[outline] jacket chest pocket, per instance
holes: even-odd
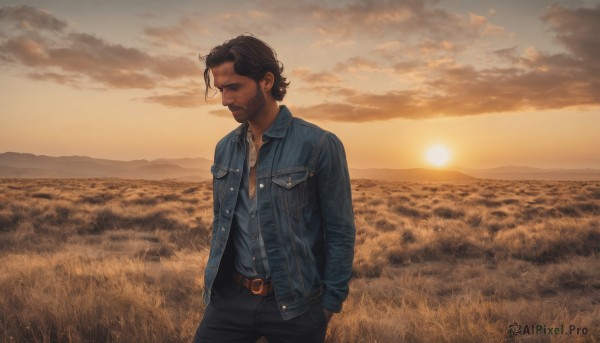
[[[308,197],[309,171],[295,171],[297,172],[283,173],[278,174],[272,178],[273,186],[276,192],[277,205],[290,216],[296,220],[301,220],[301,211],[306,205]]]
[[[228,169],[214,164],[211,168],[211,173],[213,176],[213,199],[221,202],[223,198],[227,185],[227,179]]]

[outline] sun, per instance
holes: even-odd
[[[426,157],[429,162],[435,166],[440,167],[444,165],[449,161],[450,155],[448,149],[440,145],[436,145],[429,148],[426,153]]]

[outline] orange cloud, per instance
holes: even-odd
[[[264,11],[258,11],[254,10],[246,11],[221,13],[217,18],[215,25],[229,34],[237,36],[242,33],[251,33],[260,37],[266,37],[270,35],[274,32],[288,28],[289,21],[274,16],[269,12],[276,12],[278,9],[267,7],[271,6],[275,7],[277,5],[273,3],[268,3],[268,6],[265,6]],[[289,16],[289,9],[285,13]]]
[[[427,39],[418,44],[418,48],[421,55],[429,55],[439,53],[456,52],[464,50],[464,46],[451,42],[447,40],[435,41]]]
[[[596,75],[594,79],[586,79],[586,71],[575,66],[575,60],[565,60],[558,58],[554,66],[545,71],[535,69],[524,71],[515,68],[497,69],[478,71],[470,67],[444,69],[438,78],[430,82],[427,87],[410,90],[392,91],[383,94],[363,93],[344,98],[342,102],[321,104],[296,108],[297,114],[309,118],[351,122],[364,122],[397,118],[418,119],[446,116],[462,116],[536,109],[554,109],[584,105],[600,105],[600,84]],[[545,62],[557,57],[548,55]],[[560,68],[565,61],[568,65]],[[565,75],[567,69],[572,72]]]
[[[31,79],[41,81],[45,81],[52,82],[65,85],[69,85],[77,88],[81,88],[81,80],[75,76],[65,74],[61,74],[52,72],[39,72],[35,73],[30,73],[26,75]]]
[[[444,116],[461,116],[535,109],[555,109],[574,106],[596,106],[600,104],[600,17],[600,7],[574,9],[556,5],[549,7],[542,18],[566,50],[562,53],[548,53],[532,47],[520,52],[516,47],[492,51],[487,57],[502,58],[502,67],[495,68],[488,64],[484,68],[458,63],[457,54],[467,49],[475,38],[506,33],[503,28],[493,25],[486,17],[472,13],[461,16],[433,6],[435,1],[418,0],[404,1],[353,1],[341,3],[293,2],[283,0],[261,10],[215,14],[209,23],[199,24],[187,16],[170,26],[145,28],[144,36],[156,43],[165,44],[170,40],[182,46],[190,42],[185,30],[201,32],[214,23],[221,31],[238,33],[246,31],[269,34],[280,28],[295,30],[297,25],[306,25],[328,35],[327,41],[319,36],[312,45],[317,46],[323,42],[351,42],[362,47],[361,37],[380,38],[378,42],[366,47],[364,55],[330,61],[333,65],[332,71],[315,71],[308,68],[297,68],[292,71],[292,89],[319,93],[325,97],[322,104],[294,107],[303,116],[329,120],[359,122],[397,118],[417,119]],[[149,54],[143,50],[112,43],[87,33],[67,32],[67,23],[45,11],[26,6],[0,8],[0,24],[11,24],[17,29],[0,34],[0,62],[17,64],[27,69],[30,78],[78,87],[91,81],[106,87],[148,89],[156,93],[142,100],[173,107],[193,107],[205,104],[202,86],[184,84],[188,80],[201,78],[202,70],[195,56],[187,57]],[[391,76],[390,88],[398,84],[402,86],[378,94],[350,87],[343,79],[356,72]],[[282,22],[280,14],[294,13],[294,17]],[[352,33],[352,39],[339,39]]]
[[[304,67],[300,67],[302,68],[297,68],[292,71],[293,75],[302,81],[311,84],[321,85],[324,84],[338,84],[341,82],[341,78],[335,74],[330,72],[311,72],[310,68]]]
[[[150,96],[143,99],[145,102],[152,103],[158,103],[168,107],[183,108],[195,107],[200,106],[206,104],[204,97],[202,92],[197,92],[195,89],[190,91],[181,91],[175,94]]]
[[[555,32],[558,41],[567,47],[570,53],[548,54],[529,47],[520,56],[515,48],[497,50],[493,53],[511,63],[511,67],[476,70],[473,66],[444,63],[436,65],[435,69],[428,68],[430,81],[408,90],[393,90],[383,94],[362,93],[346,96],[338,102],[330,102],[309,106],[299,106],[295,109],[298,114],[309,118],[351,122],[362,122],[397,118],[418,119],[445,116],[461,116],[532,110],[557,109],[571,107],[600,105],[600,35],[600,6],[593,8],[570,9],[562,6],[552,6],[542,17]],[[393,65],[397,73],[405,73],[424,69],[424,63],[420,61],[406,61]],[[361,61],[347,62],[338,65],[338,70],[351,70],[352,64],[361,65]],[[475,24],[482,25],[483,19],[474,17]],[[368,64],[368,68],[378,68],[377,64]]]
[[[66,22],[54,17],[50,13],[28,6],[0,8],[0,23],[18,22],[17,29],[0,41],[0,60],[6,63],[18,64],[36,70],[27,74],[31,79],[48,81],[78,87],[85,83],[89,85],[91,81],[110,88],[140,89],[172,88],[168,81],[199,77],[201,70],[195,55],[188,57],[161,55],[151,55],[139,49],[111,43],[93,35],[75,32],[65,32]]]
[[[38,69],[43,68],[54,68],[67,74],[75,73],[108,86],[119,88],[140,88],[147,89],[156,87],[156,81],[146,70],[154,62],[150,56],[136,49],[106,43],[102,40],[91,35],[78,33],[65,36],[61,46],[51,46],[52,41],[33,34],[23,35],[10,39],[0,46],[0,53],[4,59]]]
[[[176,91],[174,93],[149,96],[142,99],[144,102],[161,104],[168,107],[179,108],[189,108],[207,105],[211,105],[220,104],[220,97],[209,97],[205,99],[204,92],[204,85],[196,82],[191,82],[184,85],[171,87]]]
[[[160,46],[165,46],[176,45],[185,47],[198,48],[193,44],[194,40],[192,37],[202,34],[206,35],[211,33],[206,27],[200,23],[198,19],[189,16],[185,16],[179,20],[176,24],[168,26],[152,27],[148,27],[143,30],[144,37],[147,39],[153,44]]]
[[[354,74],[359,71],[363,71],[372,72],[380,70],[380,67],[378,63],[372,60],[362,57],[357,56],[348,59],[345,61],[336,63],[333,69],[338,72],[349,72]]]
[[[379,37],[391,34],[396,35],[400,33],[413,33],[418,32],[424,36],[439,39],[460,38],[473,37],[484,34],[486,30],[496,30],[500,27],[493,27],[483,16],[465,18],[441,9],[431,7],[436,1],[415,0],[411,1],[365,1],[347,2],[336,6],[321,4],[306,5],[301,11],[297,11],[293,13],[309,13],[316,22],[314,26],[315,30],[322,35],[338,35],[345,36],[357,34],[364,34]]]
[[[307,85],[299,88],[297,90],[317,93],[321,95],[330,96],[339,96],[346,97],[356,95],[357,90],[341,86],[342,82],[342,78],[335,74],[330,72],[314,72],[309,69],[311,68],[304,67],[297,68],[292,71],[292,75],[298,80]]]
[[[486,17],[473,13],[469,13],[469,23],[472,28],[477,31],[482,35],[503,35],[507,33],[505,29],[502,27],[489,23]]]

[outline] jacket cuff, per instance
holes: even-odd
[[[342,302],[339,301],[337,297],[336,298],[333,294],[326,292],[323,295],[321,302],[321,306],[326,309],[330,311],[335,313],[339,313],[342,309]]]

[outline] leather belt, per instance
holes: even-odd
[[[253,294],[262,296],[266,296],[270,295],[273,291],[273,289],[271,281],[266,280],[258,278],[254,279],[250,279],[236,272],[233,272],[232,279],[235,284],[242,286],[250,290]]]

